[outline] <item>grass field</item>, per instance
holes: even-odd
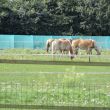
[[[110,89],[109,84],[110,86],[110,74],[89,74],[85,73],[86,69],[93,73],[97,70],[98,72],[102,72],[101,70],[108,72],[109,68],[109,66],[105,67],[101,66],[90,66],[60,65],[54,65],[28,64],[10,64],[2,63],[4,64],[0,64],[0,75],[3,77],[0,77],[0,103],[15,104],[28,104],[49,105],[63,105],[86,106],[105,106],[109,107],[110,105],[110,100],[109,93]],[[62,73],[56,74],[51,72],[55,72],[53,71],[57,72],[62,71],[60,72],[65,72],[67,73]],[[48,71],[51,73],[42,73],[44,72],[48,72]],[[99,68],[98,70],[96,69]],[[83,71],[85,72],[80,72]]]
[[[101,106],[110,107],[110,73],[110,64],[109,59],[105,58],[105,59],[97,57],[98,58],[92,58],[92,62],[90,63],[88,62],[88,58],[76,58],[75,60],[71,61],[68,57],[66,58],[57,58],[54,62],[48,55],[47,57],[43,56],[44,57],[38,56],[18,56],[14,57],[14,56],[9,55],[7,56],[1,56],[0,59],[1,64],[0,65],[0,103],[3,104],[27,104],[60,105],[64,105],[85,106]],[[35,54],[36,52],[35,50],[31,51],[27,50],[21,51],[23,50],[16,50],[12,49],[14,50],[4,50],[0,52],[3,53],[18,53]],[[109,55],[109,52],[105,52],[105,54],[103,54],[104,52],[101,53],[104,55]],[[104,74],[98,74],[100,73],[106,73]],[[39,52],[42,53],[44,52]]]
[[[108,76],[110,75],[108,74],[109,75],[105,74],[92,74],[93,71],[93,73],[96,72],[98,73],[103,72],[110,72],[109,66],[83,66],[67,65],[43,65],[39,64],[41,65],[35,64],[0,64],[0,73],[2,77],[0,77],[0,82],[3,81],[1,82],[8,81],[15,81],[13,80],[17,81],[17,79],[21,82],[26,81],[30,81],[30,82],[34,80],[38,80],[42,82],[42,81],[42,76],[46,78],[47,78],[48,81],[52,79],[52,83],[53,82],[53,78],[57,81],[58,78],[56,77],[59,77],[59,80],[62,80],[64,76],[62,76],[66,74],[63,73],[61,73],[57,74],[51,72],[66,72],[68,76],[69,75],[72,76],[74,79],[74,74],[77,73],[86,74],[84,75],[88,78],[85,78],[91,80],[89,79],[97,80],[98,82],[97,78],[102,79],[102,83],[104,83],[106,81],[110,81]],[[87,74],[87,72],[91,72],[91,74]],[[105,78],[102,76],[106,76]],[[42,73],[44,72],[45,72],[47,73]],[[48,73],[49,71],[50,73],[50,74]],[[45,81],[44,78],[43,80]],[[41,73],[39,73],[40,71]],[[39,78],[40,76],[41,78]],[[99,77],[96,77],[97,76]]]
[[[1,73],[2,78],[0,78],[0,103],[3,104],[21,104],[30,105],[30,104],[34,105],[38,104],[39,105],[48,105],[67,106],[65,105],[74,106],[80,106],[89,107],[87,106],[96,107],[110,107],[110,75],[108,74],[98,75],[100,74],[72,74],[68,73],[62,74],[55,74],[49,73],[51,74],[45,73],[31,73],[27,72],[15,73],[9,72],[11,73]]]

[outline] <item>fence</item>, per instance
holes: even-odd
[[[67,110],[67,108],[70,110],[80,110],[80,108],[86,110],[86,108],[97,108],[97,110],[109,110],[110,108],[110,84],[97,84],[99,85],[93,84],[75,83],[75,82],[70,84],[69,82],[67,83],[56,83],[58,84],[52,83],[39,83],[35,82],[24,84],[19,83],[15,83],[11,82],[12,83],[1,83],[0,86],[0,108],[7,108],[32,109],[37,109],[37,108],[41,109],[45,108],[46,109],[52,109]]]
[[[51,38],[55,39],[57,38],[61,38],[76,39],[80,38],[85,39],[92,39],[97,41],[98,46],[104,49],[110,49],[110,41],[109,43],[110,39],[110,36],[41,36],[25,35],[0,35],[0,49],[4,49],[15,48],[26,48],[37,49],[35,48],[40,49],[44,49],[45,47],[46,40]]]
[[[53,61],[57,62],[54,64],[60,64],[65,65],[63,64],[67,65],[65,64],[69,65],[76,64],[82,65],[80,64],[84,65],[82,64],[88,65],[88,62],[91,62],[91,67],[93,62],[94,65],[107,65],[105,66],[109,65],[108,66],[110,65],[110,61],[109,52],[107,54],[103,55],[74,55],[74,57],[71,61],[70,56],[72,55],[64,54],[65,55],[59,54],[50,54],[40,53],[42,54],[31,53],[32,52],[28,50],[30,53],[18,53],[19,51],[17,52],[16,50],[17,53],[13,53],[13,50],[11,53],[9,50],[9,54],[7,51],[5,52],[0,51],[0,62],[3,63],[19,63],[24,64],[22,63],[31,64],[48,64],[53,62]],[[25,52],[24,50],[23,52]]]

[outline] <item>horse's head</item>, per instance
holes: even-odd
[[[101,55],[101,52],[98,47],[95,47],[95,49],[97,53],[97,55]]]
[[[74,51],[71,44],[70,45],[70,52],[71,58],[70,56],[71,60],[74,58]]]
[[[74,55],[71,55],[71,61],[74,57]]]
[[[72,39],[69,39],[69,40],[72,45]]]

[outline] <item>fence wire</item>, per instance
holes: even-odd
[[[36,54],[34,53],[35,54],[31,53],[32,54],[24,53],[25,54],[21,53],[0,53],[0,62],[5,62],[7,59],[7,61],[11,60],[12,63],[14,60],[21,61],[21,63],[24,61],[29,61],[27,62],[28,64],[30,60],[30,63],[34,61],[41,61],[39,62],[46,61],[65,61],[63,62],[67,61],[80,62],[92,62],[96,63],[94,62],[110,63],[110,56],[108,55],[78,55],[62,54],[57,53],[59,54],[54,54],[48,53],[50,54],[42,53],[43,54],[37,53]],[[74,57],[71,61],[71,58],[69,57],[74,56]]]

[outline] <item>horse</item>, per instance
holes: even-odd
[[[89,39],[83,40],[85,39],[75,39],[73,40],[72,40],[71,44],[72,42],[72,46],[76,55],[78,54],[78,50],[81,49],[82,50],[86,50],[87,54],[92,54],[92,49],[96,49],[94,50],[98,53],[96,54],[99,55],[102,53],[100,52],[95,40]]]
[[[61,53],[65,51],[70,52],[71,58],[70,56],[71,60],[74,58],[73,51],[70,41],[65,39],[55,39],[52,43],[52,55],[56,53],[58,51],[62,52]]]
[[[48,39],[46,42],[46,47],[47,52],[48,54],[49,50],[51,50],[52,42],[56,39]],[[66,50],[62,51],[64,50],[60,51],[62,54],[65,53]],[[67,40],[65,38],[61,38],[58,40]]]

